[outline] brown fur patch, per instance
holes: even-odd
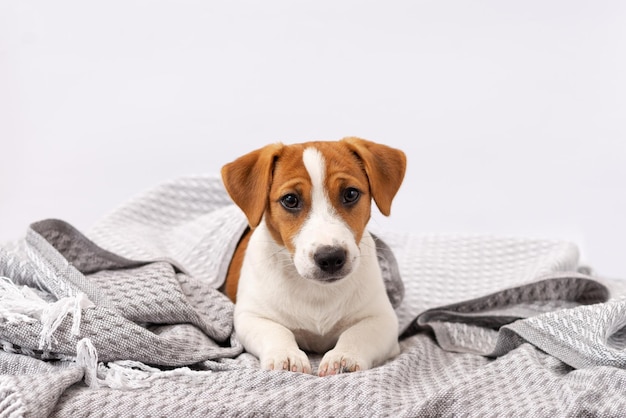
[[[266,221],[271,234],[278,243],[285,246],[293,255],[294,250],[293,239],[300,230],[311,209],[311,179],[303,163],[303,153],[306,148],[314,148],[320,151],[325,161],[325,184],[327,197],[337,213],[344,220],[355,236],[355,241],[359,243],[370,216],[371,200],[368,179],[362,164],[357,156],[342,142],[324,142],[320,141],[293,145],[284,148],[282,153],[277,159],[275,163],[267,211]],[[303,208],[297,212],[289,212],[282,207],[280,199],[288,193],[295,193],[299,198]],[[343,200],[343,193],[347,187],[353,187],[361,192],[361,198],[353,205],[344,205]]]
[[[250,229],[247,229],[238,244],[232,258],[228,268],[225,282],[221,290],[223,292],[236,304],[236,298],[241,269],[247,248],[249,240],[252,234]]]
[[[326,167],[324,184],[326,189],[327,198],[337,213],[346,223],[354,235],[356,243],[360,242],[371,213],[371,198],[368,180],[360,160],[355,156],[343,142],[333,143],[323,143],[317,143],[316,148],[322,153]],[[349,188],[356,188],[360,193],[360,198],[353,204],[344,204],[344,192]]]
[[[293,255],[294,247],[292,238],[298,233],[307,217],[311,207],[311,179],[303,164],[302,157],[305,148],[302,143],[286,147],[280,157],[276,160],[273,173],[273,179],[269,193],[269,200],[265,219],[269,230],[276,242],[285,246]],[[281,198],[290,193],[297,195],[302,207],[299,211],[292,212],[285,209],[281,203]]]

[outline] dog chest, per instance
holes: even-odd
[[[311,330],[301,328],[292,330],[293,333],[300,348],[306,351],[318,353],[324,353],[334,347],[339,337],[346,327],[345,324],[337,323],[327,332],[323,334]]]

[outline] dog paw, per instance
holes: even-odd
[[[281,370],[304,373],[311,373],[311,366],[308,358],[302,350],[296,349],[282,349],[280,350],[274,350],[267,354],[261,357],[261,368],[265,370]]]
[[[319,366],[318,375],[322,377],[324,376],[333,375],[341,373],[352,372],[368,369],[370,367],[368,362],[363,359],[355,353],[341,351],[334,349],[325,354]]]

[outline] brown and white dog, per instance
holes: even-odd
[[[311,365],[304,351],[325,353],[317,370],[320,376],[372,368],[399,353],[397,318],[386,293],[377,258],[375,243],[366,226],[370,218],[372,197],[383,215],[389,215],[392,201],[405,177],[406,157],[402,151],[358,138],[345,138],[335,142],[311,142],[293,145],[273,144],[247,154],[222,168],[223,182],[232,199],[244,212],[252,229],[241,239],[228,271],[225,289],[228,296],[236,302],[234,320],[237,335],[247,351],[260,358],[262,369],[278,369],[310,373]]]

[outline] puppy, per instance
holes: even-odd
[[[333,142],[311,142],[292,145],[272,144],[245,155],[222,167],[222,178],[229,195],[245,214],[251,230],[241,239],[228,271],[225,292],[236,303],[234,317],[235,332],[246,350],[259,358],[263,369],[312,373],[306,352],[325,353],[317,371],[322,376],[368,369],[383,362],[399,353],[397,318],[386,293],[378,262],[374,240],[365,228],[370,218],[372,197],[382,214],[389,216],[392,201],[402,183],[406,166],[406,157],[402,151],[358,138],[346,138]]]

